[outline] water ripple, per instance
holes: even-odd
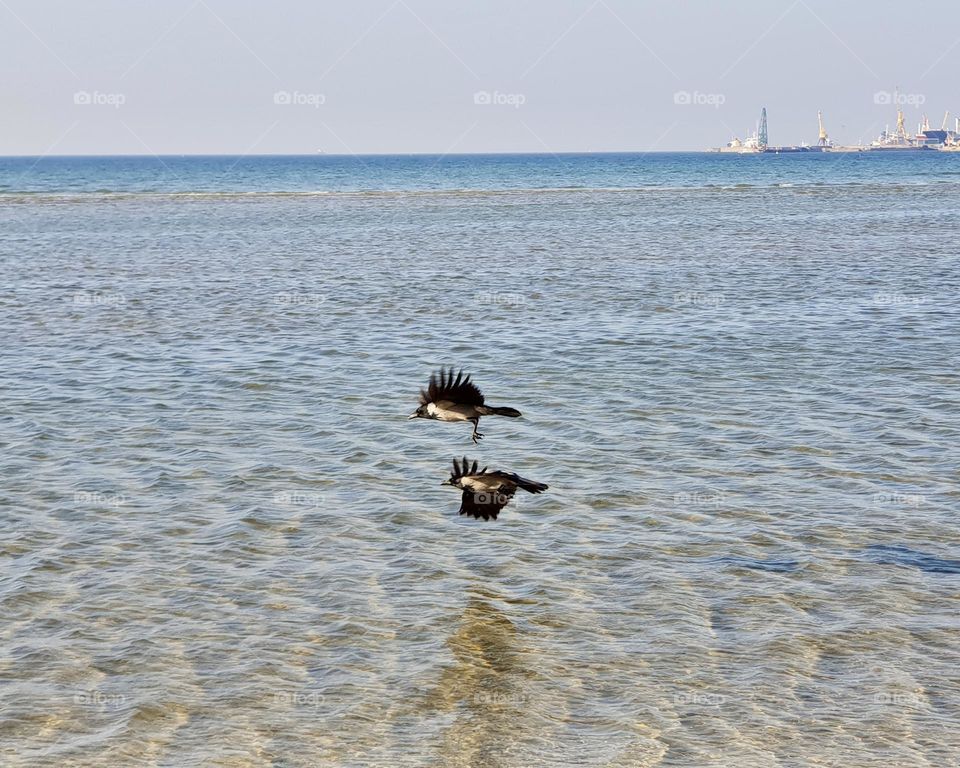
[[[473,193],[209,196],[187,201],[164,195],[0,202],[0,254],[6,279],[0,312],[9,339],[0,378],[0,563],[0,664],[5,680],[0,749],[3,765],[483,765],[868,765],[875,749],[899,767],[957,763],[958,643],[950,580],[960,561],[956,475],[960,427],[956,187],[856,186],[756,185],[705,189]],[[405,421],[427,374],[442,364],[464,364],[493,402],[520,408],[522,419],[485,419],[483,443],[472,446],[467,426]],[[464,455],[550,483],[548,494],[517,496],[495,525],[459,518],[457,492],[441,486],[452,456]]]

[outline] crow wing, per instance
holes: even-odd
[[[435,373],[431,375],[427,389],[420,392],[420,401],[421,405],[432,402],[449,401],[457,404],[468,405],[484,405],[484,398],[478,387],[470,381],[470,375],[463,376],[462,370],[458,372],[455,379],[452,366],[448,371],[440,370],[439,375]]]
[[[520,476],[517,474],[496,470],[487,474],[502,480],[504,484],[511,484],[519,487],[531,493],[536,494],[541,493],[549,488],[547,484],[536,482]]]
[[[500,511],[506,506],[514,494],[516,488],[508,486],[496,492],[481,492],[477,493],[464,489],[459,514],[471,516],[477,519],[487,520],[492,519],[496,520]]]
[[[482,470],[478,470],[478,463],[475,459],[471,468],[468,458],[464,456],[461,465],[455,457],[453,460],[453,469],[451,473],[451,481],[455,481],[464,476],[472,474],[484,474],[488,471],[486,466]]]

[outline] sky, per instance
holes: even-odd
[[[818,109],[834,142],[845,144],[867,143],[896,121],[896,89],[912,131],[925,112],[938,128],[947,109],[951,128],[960,112],[960,5],[937,0],[913,6],[898,1],[742,0],[737,2],[616,0],[275,0],[0,0],[0,155],[143,154],[232,154],[566,152],[703,150],[752,133],[762,106],[768,110],[770,144],[816,143]]]

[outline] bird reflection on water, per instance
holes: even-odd
[[[527,716],[526,702],[528,683],[533,675],[524,659],[528,652],[520,630],[496,603],[504,598],[488,590],[473,588],[457,628],[446,642],[456,662],[443,670],[436,686],[427,692],[423,705],[425,710],[440,713],[457,712],[456,718],[444,734],[441,749],[441,764],[501,766],[513,743],[524,730],[517,725]]]

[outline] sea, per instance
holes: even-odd
[[[691,153],[466,156],[0,157],[0,764],[10,768],[112,766],[271,768],[649,766],[760,768],[960,766],[960,152],[870,152],[739,155]],[[445,365],[470,373],[491,405],[519,408],[522,418],[484,417],[477,446],[467,425],[407,419],[432,372]],[[443,485],[457,456],[550,485],[540,496],[519,492],[495,522],[458,516],[460,491]]]

